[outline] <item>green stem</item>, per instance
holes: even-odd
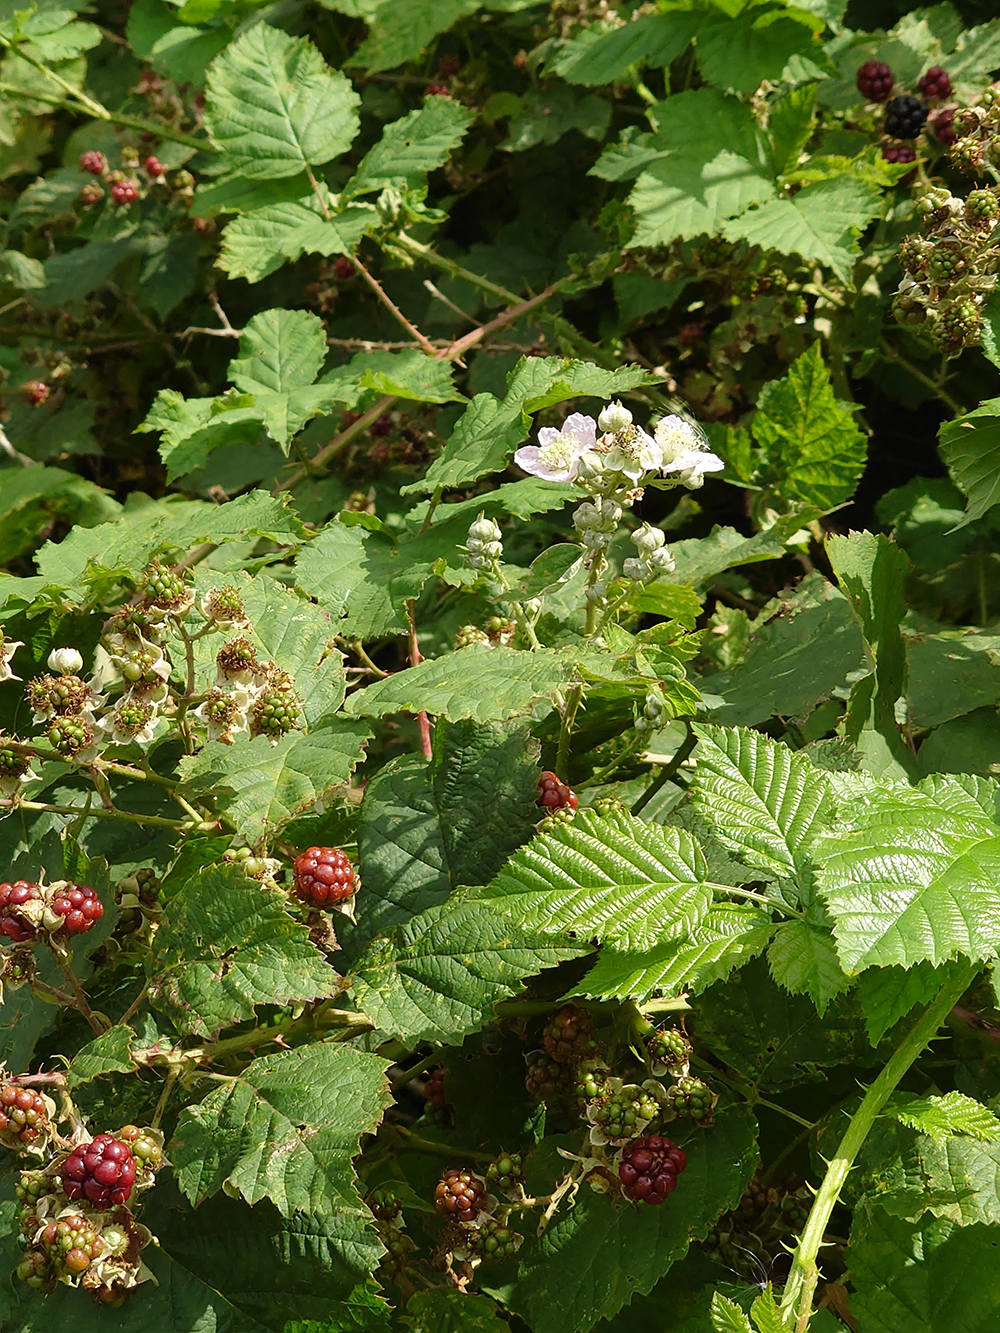
[[[556,763],[558,776],[565,781],[568,773],[569,754],[574,720],[583,696],[583,685],[576,685],[569,691],[563,713],[559,738]]]
[[[493,1154],[426,1139],[414,1134],[402,1125],[392,1125],[391,1132],[393,1137],[398,1136],[400,1141],[396,1146],[397,1151],[422,1153],[434,1156],[455,1159],[465,1158],[476,1162],[490,1162],[493,1158]]]
[[[811,1316],[813,1297],[819,1276],[817,1259],[831,1216],[849,1172],[875,1121],[898,1084],[928,1043],[933,1040],[952,1008],[976,976],[978,968],[970,963],[964,970],[959,980],[946,983],[909,1032],[866,1093],[850,1122],[828,1166],[794,1253],[792,1265],[781,1302],[782,1315],[796,1333],[805,1333]]]
[[[643,747],[646,738],[637,735],[618,756],[596,772],[589,778],[577,784],[577,790],[581,790],[600,784],[610,774],[619,768],[639,750]]]
[[[52,107],[85,114],[99,120],[153,135],[159,139],[178,143],[196,150],[215,153],[219,150],[207,139],[199,139],[156,122],[118,112],[112,112],[88,98],[84,102],[66,97],[59,97],[22,89],[0,82],[0,94],[28,101],[41,102]]]
[[[943,385],[902,356],[885,338],[879,340],[879,349],[886,358],[894,362],[924,385],[957,416],[964,416],[965,408],[944,389]]]
[[[736,895],[757,903],[763,907],[770,909],[775,909],[791,917],[804,920],[804,913],[788,906],[777,900],[744,888],[740,886],[731,886],[713,883],[707,883],[707,887],[714,891],[723,893]]]
[[[637,816],[641,811],[668,781],[675,776],[677,772],[693,751],[697,743],[697,738],[692,729],[690,721],[686,719],[687,736],[669,762],[662,767],[659,774],[633,806],[630,813]]]
[[[85,810],[77,806],[51,803],[35,802],[24,799],[0,799],[0,809],[22,808],[28,810],[64,814],[76,816],[115,819],[131,823],[161,827],[183,832],[217,830],[219,826],[218,821],[192,823],[191,821],[174,820],[159,816],[137,814],[115,808],[110,810],[96,807]]]

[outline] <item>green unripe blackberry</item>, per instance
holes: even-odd
[[[191,595],[189,586],[184,578],[159,561],[154,561],[146,568],[141,580],[141,585],[147,604],[168,611],[174,610],[190,600]]]
[[[402,1210],[402,1203],[389,1185],[378,1185],[368,1195],[366,1201],[370,1211],[376,1220],[385,1223],[391,1223],[398,1217]]]
[[[211,588],[201,601],[201,610],[207,619],[228,623],[246,620],[245,606],[237,590],[229,584],[220,588]]]
[[[548,1020],[543,1030],[542,1038],[544,1046],[554,1060],[564,1063],[575,1062],[585,1057],[595,1046],[592,1021],[585,1011],[574,1005],[566,1005]]]
[[[962,171],[977,171],[982,167],[984,160],[984,149],[982,141],[974,135],[966,135],[957,139],[949,150],[949,156],[952,164]]]
[[[0,779],[6,778],[10,779],[19,778],[27,772],[29,767],[29,760],[19,754],[13,749],[0,749]]]
[[[472,624],[461,627],[455,635],[454,646],[456,650],[468,647],[479,646],[492,647],[489,635]]]
[[[287,733],[299,725],[301,706],[289,677],[285,677],[264,690],[253,705],[252,713],[254,728],[257,733],[275,738]]]
[[[651,1061],[655,1064],[665,1065],[669,1069],[682,1069],[689,1061],[693,1049],[691,1044],[679,1029],[671,1027],[658,1030],[649,1036],[646,1043],[647,1052]]]
[[[966,346],[974,345],[979,339],[982,328],[982,319],[977,305],[972,300],[967,300],[941,310],[933,330],[937,342],[946,353],[955,354]]]
[[[131,686],[142,684],[158,683],[160,678],[151,668],[159,662],[161,655],[155,648],[141,647],[133,650],[125,655],[120,668],[124,680]]]
[[[644,1133],[647,1126],[659,1116],[660,1108],[656,1098],[637,1085],[627,1085],[606,1098],[593,1111],[591,1117],[598,1130],[609,1140],[629,1140]]]
[[[76,714],[91,703],[93,697],[89,686],[77,675],[55,676],[45,674],[29,681],[25,689],[26,700],[35,713],[63,716]]]
[[[64,757],[72,758],[88,747],[94,738],[94,728],[82,718],[64,718],[52,726],[47,733],[48,742]]]
[[[241,635],[225,643],[219,650],[216,656],[217,669],[227,678],[235,678],[242,673],[259,671],[260,667],[253,643],[245,636]]]
[[[519,1248],[524,1238],[496,1219],[490,1218],[484,1222],[482,1226],[470,1234],[468,1242],[470,1250],[485,1262],[500,1262],[513,1256]]]
[[[523,1160],[519,1153],[503,1154],[492,1162],[487,1169],[486,1178],[489,1183],[505,1193],[515,1190],[524,1180]]]
[[[139,1172],[154,1173],[163,1163],[163,1153],[161,1144],[155,1131],[129,1124],[118,1131],[116,1138],[130,1146]]]
[[[993,191],[986,189],[975,189],[965,199],[966,218],[976,223],[989,223],[995,221],[1000,215],[1000,203]]]
[[[954,282],[968,267],[966,258],[960,251],[940,245],[933,250],[929,258],[927,268],[930,279],[941,286]]]
[[[703,1124],[710,1123],[714,1098],[710,1088],[701,1079],[691,1076],[687,1076],[679,1079],[667,1092],[667,1105],[678,1118],[685,1118]]]
[[[575,1098],[581,1114],[589,1103],[610,1094],[607,1082],[611,1070],[601,1061],[589,1061],[578,1070],[574,1089]]]
[[[926,271],[928,261],[933,253],[933,247],[930,242],[913,234],[904,237],[900,245],[899,256],[901,266],[910,274],[917,275]]]

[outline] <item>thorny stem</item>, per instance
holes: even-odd
[[[811,1318],[813,1298],[819,1277],[817,1259],[831,1216],[849,1172],[875,1121],[898,1084],[925,1047],[933,1040],[953,1007],[976,976],[978,969],[970,964],[963,971],[959,980],[947,982],[911,1029],[870,1087],[852,1117],[834,1155],[830,1161],[797,1244],[781,1304],[781,1312],[787,1326],[797,1333],[805,1333]]]
[[[640,749],[645,745],[645,738],[637,734],[619,755],[584,781],[577,784],[577,790],[581,790],[600,784],[610,774],[619,768]]]
[[[408,625],[409,653],[410,666],[416,667],[422,660],[418,644],[415,616],[415,603],[413,599],[409,599],[406,603],[406,609]],[[425,758],[429,759],[433,758],[433,749],[429,718],[426,710],[421,710],[417,714],[421,743],[421,749]]]
[[[879,339],[879,349],[886,358],[894,362],[932,391],[957,417],[965,414],[965,409],[952,395],[947,392],[941,383],[921,370],[904,357],[885,339]]]
[[[163,1087],[150,1123],[151,1128],[158,1129],[160,1124],[171,1094],[180,1075],[180,1068],[173,1067],[168,1070]]]
[[[40,102],[54,107],[88,115],[99,120],[148,133],[160,139],[178,143],[196,150],[214,153],[218,149],[207,139],[198,139],[160,123],[118,112],[113,112],[88,98],[83,102],[73,98],[48,95],[38,91],[20,89],[6,83],[0,83],[0,93],[23,100]],[[17,53],[23,55],[23,50]]]
[[[492,1154],[426,1139],[414,1134],[404,1126],[394,1124],[384,1128],[394,1137],[398,1136],[400,1141],[396,1146],[397,1151],[423,1153],[429,1155],[450,1158],[466,1158],[473,1161],[488,1162],[492,1160]]]
[[[72,1006],[78,1010],[98,1036],[103,1035],[106,1028],[94,1013],[91,1008],[85,992],[72,970],[69,960],[64,954],[54,949],[53,951],[69,984],[74,996]]]
[[[565,780],[568,773],[569,754],[574,721],[583,697],[583,685],[576,685],[568,692],[561,723],[557,754],[557,766],[558,776]]]
[[[231,1037],[167,1055],[168,1062],[211,1062],[250,1050],[258,1046],[277,1042],[281,1044],[289,1038],[329,1029],[348,1028],[360,1031],[372,1030],[373,1024],[365,1015],[356,1012],[337,1009],[321,1005],[316,1011],[266,1027],[258,1027]],[[152,1052],[144,1062],[154,1064],[167,1053]]]
[[[394,1093],[405,1087],[438,1058],[438,1049],[436,1046],[432,1051],[402,1069],[391,1081],[391,1088]]]
[[[219,821],[181,821],[153,815],[138,814],[116,808],[111,809],[97,808],[84,809],[77,806],[53,803],[37,802],[15,797],[11,798],[0,798],[0,809],[12,809],[21,808],[34,811],[99,818],[115,819],[130,823],[167,828],[182,832],[217,830],[220,826]]]
[[[362,262],[356,254],[353,261],[358,271],[381,303],[385,305],[396,320],[425,351],[432,356],[438,356],[438,351],[425,336],[405,315],[386,292],[382,286]]]
[[[669,762],[662,766],[656,778],[634,804],[631,809],[632,815],[638,815],[649,802],[669,780],[673,778],[692,753],[697,743],[697,738],[691,727],[690,721],[686,720],[687,736]]]

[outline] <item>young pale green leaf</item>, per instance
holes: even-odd
[[[775,188],[764,163],[758,132],[749,107],[713,87],[678,93],[655,107],[657,128],[655,142],[665,157],[645,168],[628,198],[637,218],[637,229],[628,244],[630,248],[660,245],[706,233],[717,234],[728,219],[773,197]]]
[[[967,792],[953,779],[943,778],[916,790],[902,785],[878,787],[852,814],[848,828],[818,839],[819,885],[831,916],[842,965],[849,971],[894,964],[908,967],[925,960],[937,965],[962,954],[973,959],[994,957],[1000,944],[1000,829],[984,812],[969,810]],[[963,808],[951,808],[958,798]]]
[[[713,1333],[753,1333],[753,1329],[747,1316],[732,1300],[717,1291],[712,1296],[710,1315]]]
[[[811,899],[811,849],[817,833],[832,820],[834,810],[832,789],[827,775],[814,767],[804,756],[757,732],[742,728],[725,728],[695,724],[699,742],[693,797],[700,814],[713,828],[718,839],[748,865],[796,881],[801,895]]]
[[[561,46],[546,67],[546,73],[557,74],[569,83],[595,86],[610,83],[623,77],[633,65],[645,63],[658,68],[668,65],[685,51],[701,20],[701,14],[676,10],[660,14],[646,14],[611,31],[600,31],[597,27],[584,28]]]
[[[866,755],[869,770],[881,776],[903,778],[915,775],[912,752],[901,735],[895,717],[895,704],[906,689],[906,653],[900,625],[906,613],[904,584],[911,567],[907,554],[882,534],[854,533],[830,537],[826,551],[841,587],[849,599],[862,630],[871,670],[852,688],[844,734]]]
[[[784,503],[801,502],[827,511],[850,497],[865,465],[866,439],[854,421],[855,406],[836,399],[828,371],[823,361],[821,347],[817,341],[793,363],[786,376],[763,387],[758,400],[758,410],[752,424],[753,435],[766,457],[766,476],[772,489]]]
[[[579,812],[571,824],[558,825],[550,832],[544,832],[520,849],[482,893],[487,900],[496,900],[510,919],[530,928],[556,933],[573,932],[581,937],[613,941],[621,948],[635,950],[686,937],[697,930],[712,902],[703,853],[694,838],[684,830],[645,823],[623,810],[601,815],[589,810]]]
[[[284,895],[247,879],[236,867],[209,866],[197,874],[170,900],[150,950],[148,964],[151,1003],[170,1017],[180,1031],[208,1037],[224,1026],[253,1017],[255,1004],[284,1004],[329,995],[336,989],[337,975],[309,939],[306,927],[295,921],[285,911]]]
[[[971,412],[944,423],[939,430],[940,450],[953,482],[967,498],[968,503],[964,517],[957,526],[965,526],[983,517],[995,504],[1000,503],[1000,399],[990,399]]]
[[[360,98],[343,74],[329,70],[317,48],[306,38],[293,37],[265,23],[255,24],[242,34],[213,62],[208,74],[205,117],[210,136],[222,149],[227,167],[255,180],[291,176],[327,162],[348,149],[358,131]]]
[[[721,1213],[735,1205],[756,1167],[756,1121],[744,1106],[722,1106],[712,1131],[680,1139],[689,1161],[683,1178],[684,1206],[643,1209],[622,1206],[607,1195],[581,1190],[573,1207],[559,1212],[542,1235],[528,1239],[519,1253],[518,1274],[508,1303],[536,1333],[580,1333],[603,1318],[610,1318],[637,1295],[646,1293],[687,1251],[691,1241],[705,1236]],[[566,1164],[555,1157],[553,1172],[563,1173]]]
[[[480,8],[484,0],[407,0],[406,5],[381,5],[369,20],[371,28],[367,39],[351,58],[350,63],[366,69],[369,75],[393,68],[411,60],[432,43],[435,37]]]
[[[768,959],[772,977],[781,986],[793,994],[809,994],[821,1015],[834,998],[853,984],[853,978],[846,975],[840,964],[829,928],[825,923],[819,926],[807,921],[791,920],[778,925],[768,951]]]
[[[326,219],[314,198],[300,201],[284,202],[244,213],[225,226],[217,265],[232,278],[243,277],[252,283],[258,282],[287,263],[294,263],[304,254],[353,255],[361,239],[376,223],[377,217],[372,209],[362,206],[351,206]]]
[[[447,97],[430,96],[421,107],[385,127],[381,138],[362,160],[357,170],[342,191],[342,199],[349,199],[393,185],[414,187],[420,184],[429,172],[443,165],[461,141],[476,115],[461,103]]]
[[[454,889],[491,879],[515,850],[534,834],[538,747],[525,726],[467,722],[453,724],[438,720],[432,761],[410,755],[383,766],[366,786],[357,834],[364,890],[357,905],[358,932],[364,940],[445,900]]]
[[[256,1059],[240,1073],[182,1112],[170,1150],[175,1176],[188,1199],[195,1205],[222,1189],[231,1194],[239,1193],[250,1205],[269,1199],[286,1218],[297,1212],[333,1214],[347,1219],[362,1237],[371,1218],[356,1193],[352,1159],[358,1152],[360,1136],[374,1132],[392,1098],[384,1073],[386,1060],[342,1045],[316,1044]]]
[[[711,907],[697,928],[689,936],[645,949],[623,949],[607,943],[602,948],[597,962],[572,994],[601,999],[634,999],[641,1003],[655,993],[675,995],[683,991],[700,992],[761,952],[772,938],[774,927],[766,913],[748,904],[719,903]]]
[[[132,1048],[136,1041],[136,1034],[128,1025],[117,1024],[81,1048],[73,1058],[67,1076],[68,1086],[72,1089],[110,1072],[131,1072],[137,1068],[132,1056]]]
[[[788,1333],[787,1326],[782,1318],[779,1306],[774,1294],[773,1288],[770,1282],[755,1300],[751,1309],[751,1317],[759,1333]]]
[[[517,993],[525,978],[587,950],[546,938],[546,932],[522,928],[494,903],[475,900],[431,907],[382,936],[376,937],[350,971],[354,1000],[378,1029],[409,1043],[431,1040],[454,1045],[492,1019],[495,1004]]]
[[[852,268],[859,256],[858,236],[867,224],[883,210],[883,198],[881,189],[854,176],[845,176],[808,184],[792,198],[771,199],[729,221],[722,229],[726,238],[734,242],[745,241],[764,250],[800,257],[827,267],[844,282],[849,281]]]
[[[952,1135],[962,1134],[983,1142],[993,1142],[1000,1138],[1000,1119],[987,1107],[974,1099],[954,1090],[940,1096],[898,1098],[886,1108],[885,1114],[934,1139],[942,1140]]]
[[[355,717],[376,717],[398,712],[426,711],[454,722],[468,717],[482,721],[499,720],[529,711],[533,703],[571,685],[580,667],[588,665],[599,671],[607,656],[584,646],[528,651],[502,647],[491,648],[471,646],[436,659],[426,659],[417,666],[376,682],[351,694],[345,705],[345,712]]]
[[[265,736],[237,735],[232,746],[211,740],[195,755],[182,758],[180,768],[186,791],[193,795],[210,794],[221,812],[225,812],[251,843],[267,836],[273,837],[284,825],[346,782],[361,759],[371,732],[366,724],[339,715],[306,736],[295,730],[273,743]]]

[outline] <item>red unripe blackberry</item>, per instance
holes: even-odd
[[[104,906],[92,887],[70,884],[51,902],[51,910],[64,918],[63,923],[58,932],[72,935],[86,933],[103,916]]]
[[[108,1134],[99,1134],[90,1144],[78,1146],[64,1161],[61,1168],[61,1178],[66,1195],[72,1201],[84,1198],[100,1209],[127,1203],[136,1177],[136,1166],[130,1146]]]
[[[45,403],[51,394],[51,387],[42,380],[32,380],[25,383],[22,387],[22,393],[27,402],[33,406],[39,406]]]
[[[39,900],[42,896],[41,889],[38,884],[25,881],[19,881],[12,883],[0,883],[0,937],[14,944],[24,943],[34,936],[36,928],[28,918],[19,913],[18,909],[31,900]]]
[[[884,124],[884,132],[891,137],[902,139],[913,139],[918,136],[928,116],[928,107],[917,98],[907,94],[896,97],[887,103]]]
[[[40,1095],[27,1088],[8,1083],[0,1086],[0,1142],[14,1149],[30,1146],[49,1125],[49,1110],[44,1098]]]
[[[624,1148],[619,1169],[619,1177],[625,1194],[628,1198],[650,1204],[659,1204],[676,1188],[678,1175],[683,1172],[687,1164],[686,1154],[668,1139],[657,1136],[646,1136],[635,1140]]]
[[[941,67],[936,65],[929,68],[919,81],[917,85],[918,90],[925,98],[942,101],[947,100],[952,95],[952,84],[949,74]]]
[[[536,804],[544,809],[549,810],[568,808],[575,811],[578,806],[578,799],[576,794],[551,771],[542,771],[538,784],[538,796]]]
[[[895,81],[890,65],[872,58],[861,65],[856,75],[856,84],[859,90],[867,100],[877,102],[886,102],[890,96]]]
[[[544,1046],[554,1060],[561,1062],[571,1062],[582,1058],[594,1046],[592,1022],[587,1012],[573,1005],[566,1005],[546,1022],[542,1036]]]
[[[445,1077],[448,1071],[442,1067],[437,1067],[427,1076],[424,1086],[424,1096],[428,1103],[438,1109],[444,1110],[448,1106],[445,1089]]]
[[[110,191],[113,202],[117,205],[122,206],[129,205],[138,198],[138,190],[133,182],[126,180],[113,183]]]
[[[384,415],[375,420],[368,429],[369,436],[382,437],[388,435],[392,429],[392,422],[390,416]]]
[[[443,79],[454,77],[462,70],[462,59],[456,54],[452,53],[443,55],[439,58],[438,65],[438,76]]]
[[[911,146],[903,144],[894,144],[883,147],[881,154],[884,160],[894,164],[901,163],[910,163],[916,161],[916,152]]]
[[[107,161],[104,154],[97,150],[90,150],[80,155],[79,164],[81,169],[95,176],[101,175],[107,167]]]
[[[937,109],[929,119],[929,127],[936,140],[946,147],[950,147],[956,142],[958,135],[955,126],[955,109],[950,107]]]
[[[436,1187],[434,1204],[437,1211],[455,1221],[474,1222],[486,1205],[486,1193],[480,1181],[469,1169],[451,1168],[446,1171]]]
[[[294,861],[294,893],[306,904],[319,908],[331,907],[348,899],[354,895],[357,885],[356,873],[350,860],[342,850],[326,847],[311,847]]]
[[[144,166],[147,173],[153,177],[159,177],[165,174],[166,167],[153,155],[146,158]]]
[[[444,85],[438,84],[430,84],[425,91],[425,96],[438,96],[451,97],[450,89]]]
[[[355,264],[346,256],[342,255],[337,257],[334,264],[334,272],[337,279],[343,281],[353,277],[356,271]]]

